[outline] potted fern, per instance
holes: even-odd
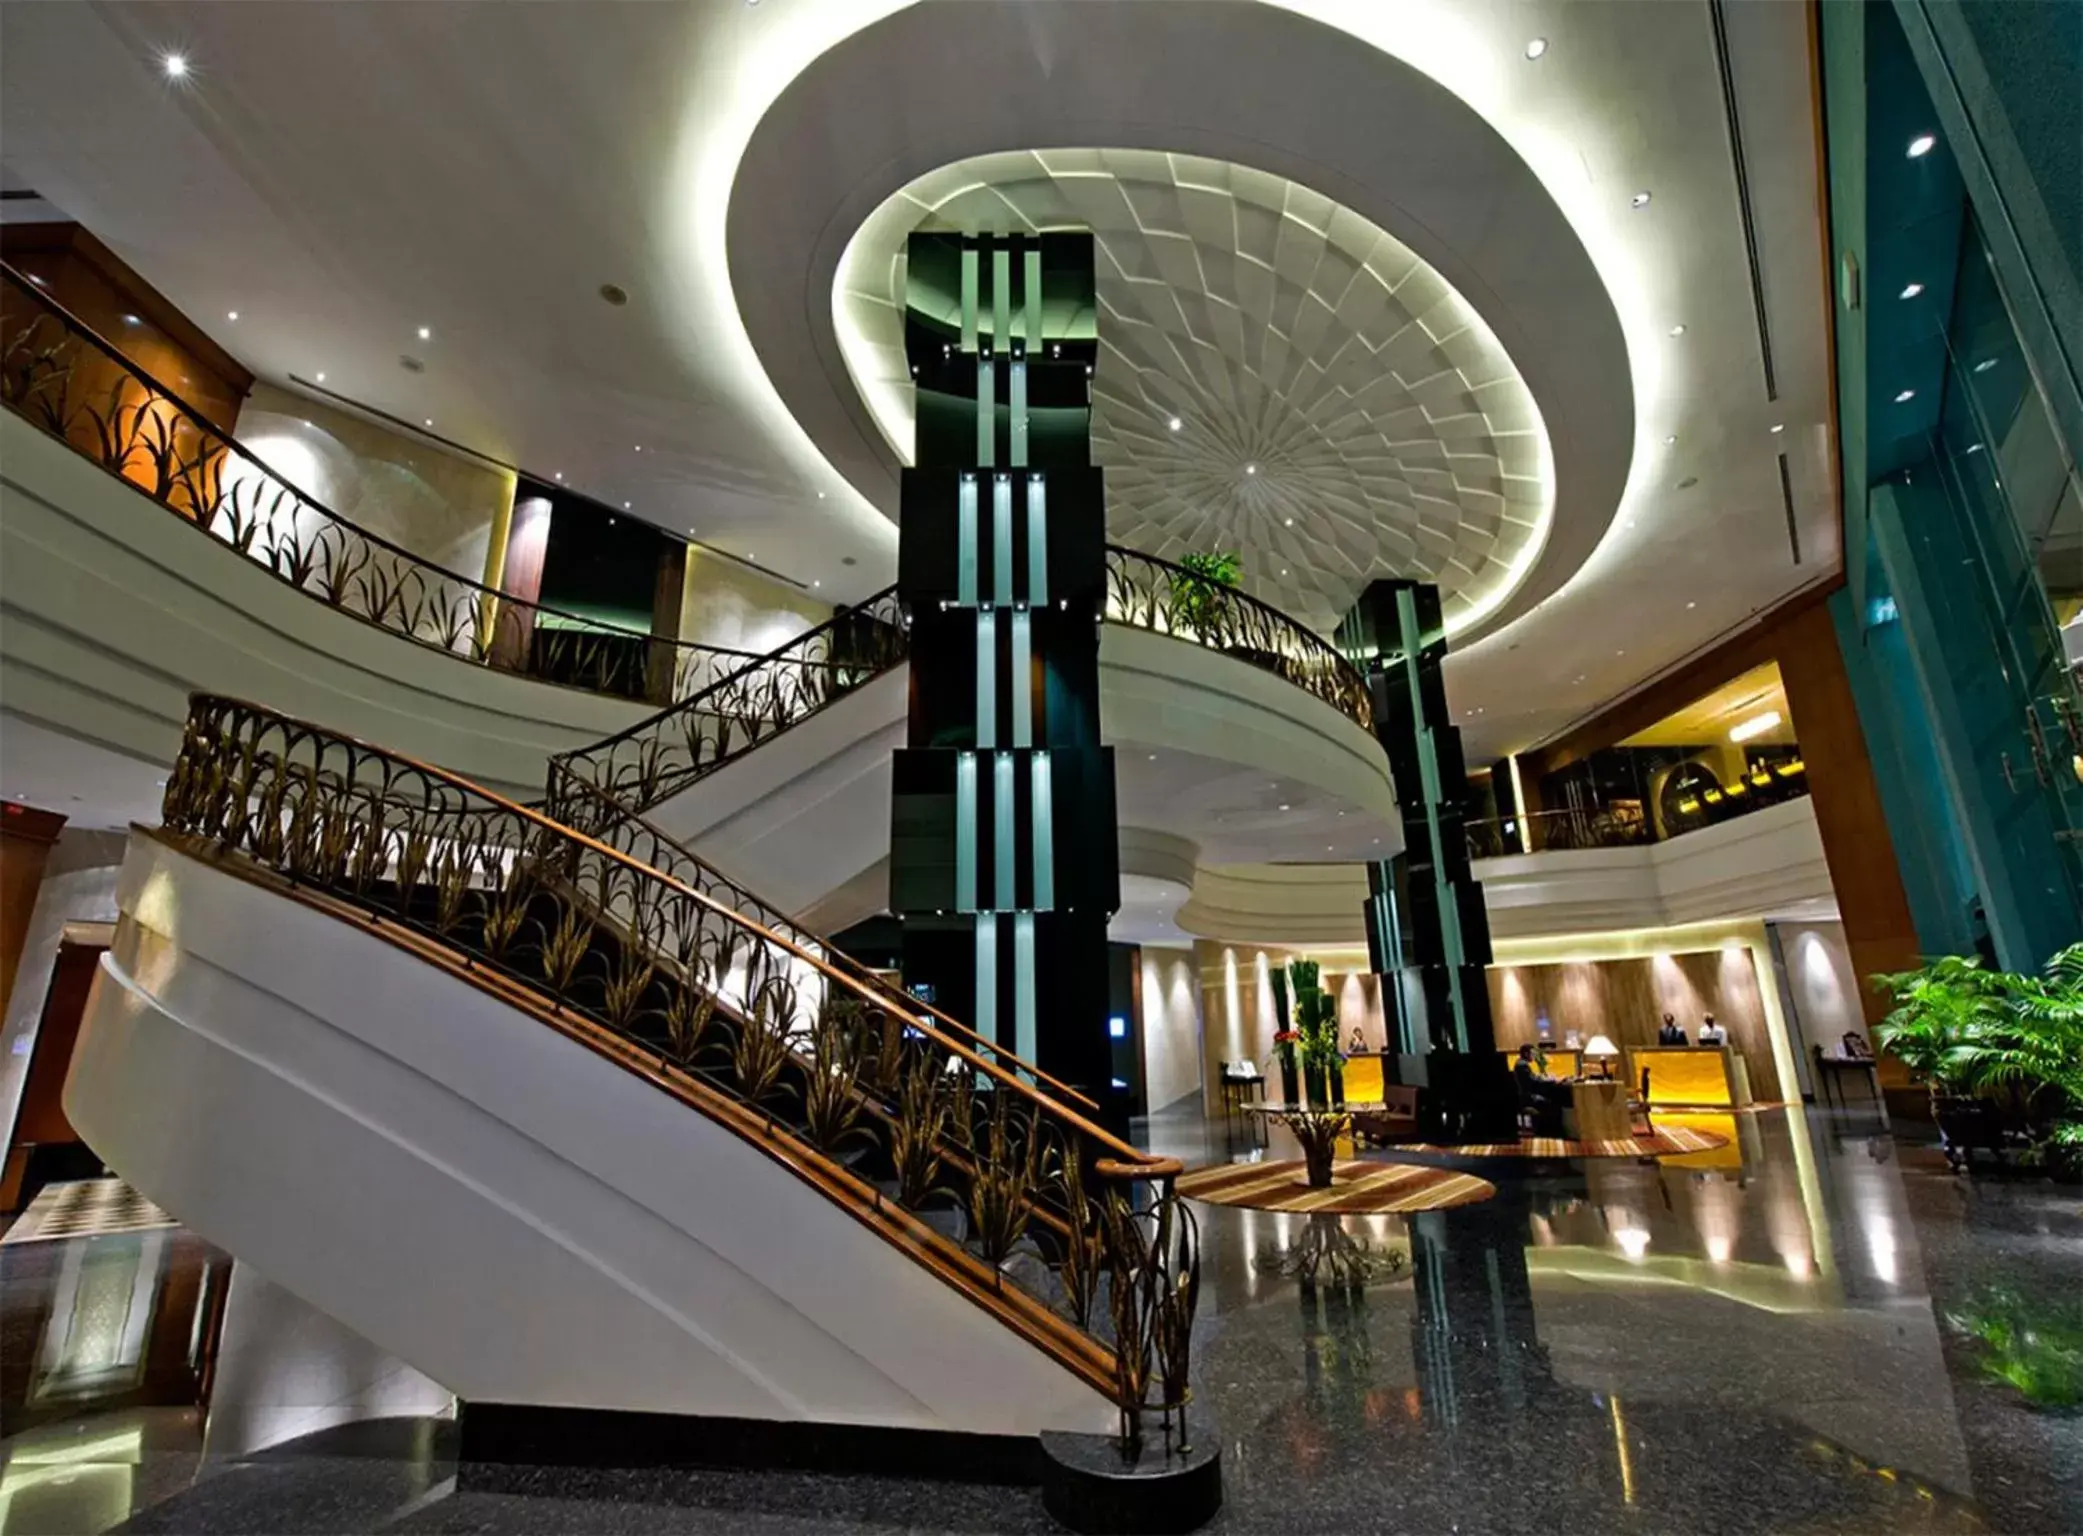
[[[1892,994],[1896,1007],[1874,1028],[1877,1040],[1927,1086],[1946,1155],[1956,1168],[1964,1167],[1973,1147],[2003,1152],[2004,1115],[1996,1095],[2008,1097],[2033,1141],[2028,1158],[2061,1178],[2083,1176],[2083,943],[2058,951],[2038,977],[1986,969],[1978,958],[1946,955],[1915,971],[1874,976],[1871,982]]]
[[[1241,556],[1234,550],[1185,553],[1178,562],[1181,574],[1173,578],[1172,619],[1177,627],[1194,632],[1204,644],[1220,640],[1220,630],[1228,609],[1230,592],[1237,587],[1241,576]]]

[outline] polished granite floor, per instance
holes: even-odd
[[[1202,1208],[1205,1284],[1196,1363],[1198,1425],[1221,1436],[1228,1501],[1214,1529],[1232,1531],[1843,1532],[2083,1530],[2083,1417],[2033,1406],[2014,1382],[2051,1397],[2064,1362],[2045,1348],[2083,1335],[2083,1207],[2076,1190],[2018,1177],[1953,1178],[1935,1153],[1855,1115],[1776,1110],[1729,1120],[1727,1150],[1664,1161],[1562,1165],[1503,1180],[1492,1202],[1413,1218],[1313,1218]],[[348,1427],[253,1457],[205,1458],[197,1415],[174,1406],[50,1416],[0,1443],[0,1531],[270,1532],[1035,1531],[1051,1529],[1033,1493],[988,1487],[756,1474],[514,1470],[494,1486],[458,1485],[449,1424],[422,1418]],[[21,1342],[62,1244],[20,1269],[15,1250],[0,1251],[0,1338]],[[1196,1162],[1253,1153],[1243,1134],[1194,1117],[1153,1121],[1147,1140]]]

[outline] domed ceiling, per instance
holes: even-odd
[[[914,409],[901,342],[906,238],[915,228],[1007,233],[1089,228],[1095,237],[1101,350],[1094,386],[1094,456],[1107,469],[1109,535],[1118,542],[1171,559],[1194,550],[1238,550],[1248,590],[1318,628],[1331,628],[1370,579],[1415,575],[1438,582],[1450,630],[1468,626],[1503,601],[1538,556],[1554,503],[1548,442],[1531,393],[1490,329],[1441,276],[1372,222],[1295,182],[1232,164],[1145,151],[1067,150],[999,154],[963,160],[921,177],[880,205],[851,240],[837,273],[833,318],[848,368],[889,444],[908,462]]]

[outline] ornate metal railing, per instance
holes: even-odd
[[[915,1218],[958,1209],[958,1236],[912,1233],[1002,1299],[1012,1321],[1039,1308],[1085,1342],[1072,1366],[1115,1393],[1125,1438],[1139,1436],[1145,1410],[1183,1415],[1198,1276],[1197,1226],[1171,1185],[1179,1165],[1141,1153],[975,1049],[928,1009],[735,908],[718,890],[679,877],[690,870],[629,816],[612,818],[627,849],[586,836],[443,771],[256,706],[198,694],[164,795],[165,830],[211,857],[233,856],[372,915],[543,997],[560,1016],[587,1021],[645,1055],[668,1082],[687,1080],[742,1106],[824,1171],[827,1189],[880,1212],[885,1201]]]
[[[894,588],[888,588],[681,701],[615,735],[551,759],[549,808],[558,819],[591,833],[605,804],[641,814],[739,755],[802,722],[908,657],[909,635]],[[578,784],[599,792],[599,797],[573,795]]]
[[[0,403],[303,593],[393,633],[459,658],[556,682],[663,704],[688,696],[761,659],[757,653],[664,640],[510,596],[429,562],[335,513],[293,486],[9,266],[0,268]]]
[[[1365,675],[1329,642],[1280,611],[1236,589],[1214,583],[1168,561],[1109,544],[1106,620],[1171,635],[1221,652],[1273,673],[1324,701],[1367,730],[1372,728],[1371,702]]]

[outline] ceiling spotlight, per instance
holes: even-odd
[[[125,313],[122,317],[125,324],[131,326],[135,326],[141,324],[141,318],[135,314]]]
[[[184,55],[177,53],[169,53],[163,56],[161,63],[164,76],[170,80],[184,79],[188,72],[188,63]]]
[[[555,480],[560,483],[564,481],[564,476],[562,472],[557,472],[554,476]]]
[[[641,445],[634,445],[634,451],[640,454],[643,450]]]
[[[622,504],[625,510],[629,510],[631,508],[631,504],[629,501],[625,500]]]
[[[1525,47],[1525,57],[1530,60],[1536,60],[1542,57],[1548,49],[1548,41],[1544,38],[1537,37],[1528,41]]]
[[[322,384],[326,381],[327,376],[324,371],[320,371],[315,374],[315,382]]]
[[[431,340],[431,329],[424,325],[417,328],[417,338],[423,341]]]
[[[32,273],[27,274],[31,283],[39,288],[47,286],[46,280],[42,276]]]
[[[1158,753],[1150,753],[1148,756],[1148,760],[1152,761],[1156,761],[1158,757]]]
[[[230,322],[236,322],[239,318],[239,312],[235,310],[227,311],[227,320]]]
[[[813,588],[817,588],[821,587],[821,580],[814,578],[811,584]]]
[[[1686,326],[1682,323],[1671,326],[1669,333],[1673,337],[1683,336],[1686,332]]]
[[[1254,463],[1248,463],[1245,468],[1245,471],[1248,476],[1255,476],[1258,466]]]
[[[1652,199],[1652,194],[1646,190],[1637,192],[1630,198],[1630,208],[1639,209],[1648,206]]]
[[[1674,433],[1673,435],[1667,435],[1664,440],[1665,446],[1672,446],[1678,441],[1677,437]]]
[[[821,490],[816,493],[816,498],[820,500],[826,499],[826,493]]]
[[[1913,389],[1904,389],[1894,397],[1895,403],[1905,403],[1914,398],[1915,392]]]
[[[1688,601],[1687,605],[1687,609],[1690,610],[1696,609],[1697,605],[1696,601]]]
[[[1183,422],[1180,417],[1174,416],[1167,421],[1168,430],[1175,432],[1181,431],[1183,427]]]
[[[1290,804],[1283,803],[1277,808],[1281,811],[1285,812],[1290,810],[1291,808]]]
[[[1924,285],[1919,282],[1912,281],[1905,286],[1899,295],[1899,299],[1906,300],[1915,298],[1924,291]]]
[[[1999,359],[1991,357],[1975,364],[1972,371],[1978,374],[1986,372],[1995,367]]]
[[[423,424],[426,427],[430,428],[434,425],[433,418],[425,418]]]
[[[1934,135],[1923,134],[1911,139],[1907,149],[1907,157],[1913,159],[1922,157],[1935,147],[1936,139]]]
[[[1284,520],[1284,526],[1291,528],[1294,524],[1294,520],[1291,516]]]
[[[1770,432],[1775,435],[1782,434],[1785,429],[1784,423],[1776,423],[1769,428]]]

